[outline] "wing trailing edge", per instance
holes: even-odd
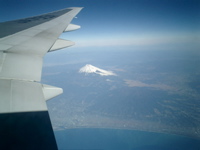
[[[43,57],[47,52],[70,46],[74,44],[73,42],[61,39],[58,39],[61,34],[66,31],[73,31],[81,27],[74,25],[70,25],[70,23],[75,16],[80,12],[82,8],[71,7],[62,10],[23,19],[0,23],[0,123],[0,136],[2,137],[0,141],[0,147],[3,149],[34,149],[41,150],[45,149],[52,150],[56,150],[57,146],[47,108],[46,101],[62,93],[64,91],[60,88],[39,83],[41,80]]]

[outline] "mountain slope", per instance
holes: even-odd
[[[93,73],[98,74],[102,76],[116,76],[116,74],[111,71],[108,71],[101,69],[89,64],[86,65],[79,70],[79,73],[84,73],[88,74],[89,73]]]

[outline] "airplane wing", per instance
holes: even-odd
[[[62,93],[63,92],[61,88],[40,84],[43,60],[43,56],[48,52],[54,51],[59,49],[73,45],[75,43],[63,39],[59,39],[60,34],[80,28],[80,26],[71,24],[72,19],[77,15],[82,8],[76,7],[72,7],[66,9],[28,18],[17,20],[0,23],[0,123],[0,147],[7,149],[28,149],[32,146],[36,149],[57,149],[54,136],[47,109],[46,100],[50,99]]]

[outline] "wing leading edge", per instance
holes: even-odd
[[[54,97],[62,93],[63,89],[39,83],[41,80],[41,76],[43,60],[43,56],[48,52],[54,51],[66,47],[73,45],[75,43],[62,39],[58,39],[61,33],[78,29],[81,26],[70,24],[73,18],[80,12],[82,8],[76,7],[71,7],[58,11],[33,17],[17,20],[0,23],[0,122],[1,120],[0,129],[0,136],[2,140],[0,142],[0,147],[4,149],[31,149],[29,148],[38,149],[57,149],[53,132],[45,101]]]
[[[28,103],[25,99],[32,96],[29,90],[37,92],[36,88],[44,94],[35,93],[38,99],[43,99],[43,101],[47,100],[57,95],[62,93],[62,89],[37,83],[35,81],[41,81],[41,76],[43,60],[43,56],[48,52],[56,50],[73,45],[73,42],[57,38],[64,32],[74,30],[80,28],[80,26],[70,24],[71,20],[77,15],[82,8],[72,7],[69,8],[42,15],[8,22],[0,23],[0,87],[1,99],[7,99],[5,100],[0,100],[0,104],[5,104],[0,106],[0,113],[13,112],[30,111],[34,111],[40,108],[41,104],[38,105],[38,108],[33,108],[34,105],[29,106],[25,105],[24,101]],[[3,92],[5,90],[4,87],[8,87],[10,89],[7,93]],[[24,89],[22,93],[15,91],[19,89]],[[4,105],[9,105],[5,108]],[[46,111],[46,106],[44,108]],[[19,102],[14,103],[15,101]]]
[[[57,40],[59,41],[58,37],[69,27],[71,26],[70,24],[71,20],[75,17],[82,8],[68,8],[63,10],[47,14],[29,18],[13,21],[2,23],[0,25],[0,57],[1,61],[0,68],[1,68],[0,73],[0,78],[14,79],[36,81],[41,81],[42,60],[43,56],[49,51],[50,51],[53,46],[58,43]],[[64,46],[68,46],[67,43],[65,42]]]

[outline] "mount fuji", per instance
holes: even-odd
[[[102,76],[116,76],[116,74],[111,71],[108,71],[101,69],[89,64],[86,65],[79,70],[79,73],[84,73],[88,74],[89,73],[93,73],[98,74]]]

